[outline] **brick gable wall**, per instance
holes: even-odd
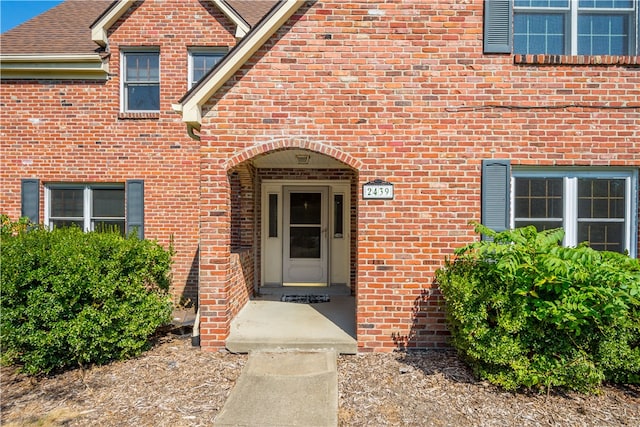
[[[175,299],[183,296],[195,301],[197,297],[197,286],[199,214],[199,144],[188,137],[180,116],[170,109],[187,90],[187,46],[223,46],[229,48],[235,45],[234,27],[210,2],[178,0],[148,0],[137,4],[112,27],[109,33],[109,66],[112,77],[107,81],[2,81],[0,90],[1,174],[0,210],[16,219],[20,214],[20,179],[36,177],[43,184],[57,182],[90,183],[116,182],[123,183],[128,179],[145,179],[145,237],[157,240],[167,248],[171,242],[175,250],[173,278]],[[137,119],[119,115],[120,84],[119,53],[121,47],[155,46],[160,49],[161,91],[161,112]],[[44,200],[41,200],[41,220],[44,216]],[[41,188],[41,199],[45,196]]]
[[[315,2],[305,5],[203,109],[203,186],[209,188],[203,198],[202,237],[217,247],[227,244],[223,231],[230,221],[220,206],[229,190],[220,166],[237,153],[269,151],[262,146],[334,147],[336,153],[361,163],[358,173],[359,185],[379,177],[395,184],[395,198],[391,201],[359,200],[357,208],[357,330],[360,351],[386,351],[398,347],[429,347],[445,345],[447,332],[434,272],[456,248],[476,238],[467,222],[480,219],[481,160],[495,158],[510,159],[513,166],[640,166],[640,68],[626,65],[514,65],[513,55],[482,55],[482,2],[439,1]],[[203,291],[208,295],[204,334],[214,343],[224,329],[219,298],[229,292],[218,269],[226,271],[215,252],[209,250],[202,259],[210,273],[203,277]]]

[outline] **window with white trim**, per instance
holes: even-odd
[[[72,184],[53,184],[45,187],[45,222],[50,228],[76,226],[86,231],[109,231],[114,230],[124,235],[126,231],[125,224],[125,189],[124,185],[115,184],[111,185],[104,184],[94,185]]]
[[[585,170],[541,170],[513,168],[511,178],[511,228],[533,225],[539,230],[563,227],[565,231],[565,246],[575,246],[586,241],[593,249],[634,253],[635,243],[632,239],[637,239],[637,186],[637,171]]]
[[[638,0],[513,0],[513,51],[517,54],[582,55],[617,55],[624,56],[635,55],[638,50],[637,42],[638,34]]]
[[[122,52],[121,60],[122,68],[121,74],[122,78],[122,90],[121,103],[123,112],[158,112],[160,109],[160,54],[158,50],[127,50]]]
[[[201,78],[205,75],[220,62],[227,52],[226,48],[192,48],[189,50],[188,79],[188,87],[189,89],[199,82]]]

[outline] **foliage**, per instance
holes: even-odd
[[[172,306],[168,291],[170,283],[171,254],[156,243],[139,239],[133,236],[126,238],[114,233],[84,233],[76,227],[55,229],[50,231],[40,227],[31,227],[24,220],[13,224],[3,215],[2,229],[0,324],[0,340],[3,363],[19,363],[28,374],[46,373],[74,366],[96,363],[101,364],[138,355],[147,348],[150,336],[161,326],[170,320]]]
[[[542,390],[557,386],[593,393],[604,380],[625,383],[640,383],[640,262],[623,254],[596,251],[584,245],[574,248],[561,247],[564,232],[560,229],[538,232],[531,226],[497,233],[477,223],[474,230],[492,239],[479,241],[456,250],[454,260],[446,260],[444,267],[436,272],[436,276],[445,300],[453,344],[481,378],[511,390],[523,387],[536,388]]]

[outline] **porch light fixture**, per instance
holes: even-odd
[[[295,157],[298,165],[304,165],[309,164],[310,160],[310,155],[306,154],[299,154],[295,155]]]

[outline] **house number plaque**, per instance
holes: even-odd
[[[379,179],[377,179],[363,184],[363,199],[375,199],[392,200],[394,197],[393,184]]]

